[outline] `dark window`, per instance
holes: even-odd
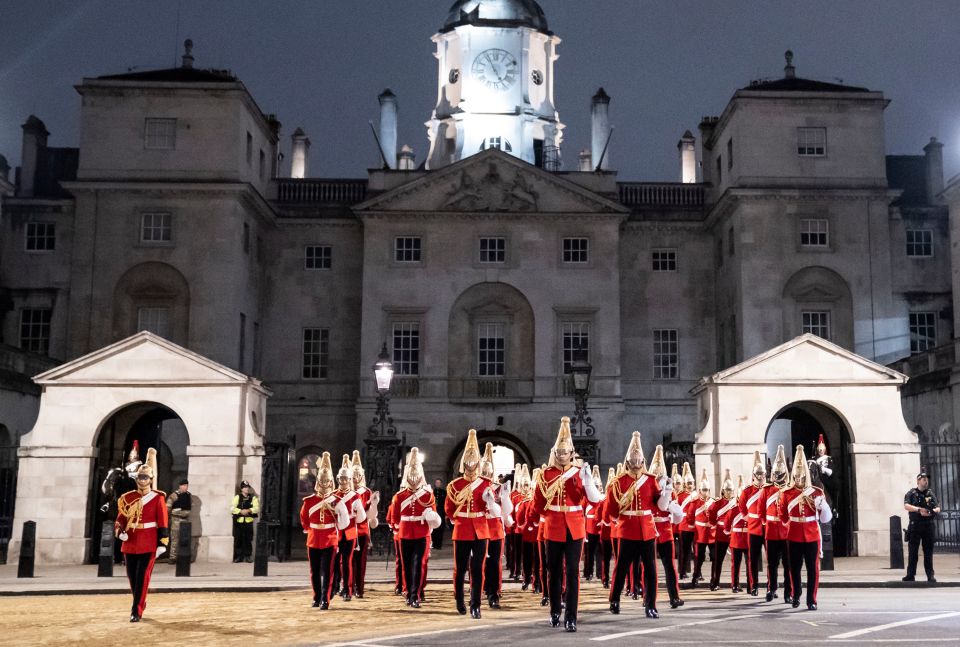
[[[51,318],[52,310],[48,308],[34,308],[30,309],[22,309],[20,319],[20,348],[27,351],[47,355],[49,351]]]
[[[305,247],[305,270],[324,270],[331,269],[332,265],[332,250],[331,246],[323,245],[310,245]]]
[[[394,370],[397,375],[414,376],[419,375],[419,361],[420,345],[419,322],[402,322],[393,324],[393,360]]]
[[[145,213],[141,214],[141,242],[148,243],[168,243],[172,241],[172,214],[164,212],[158,212],[156,213]]]
[[[906,253],[908,257],[920,258],[925,257],[931,257],[933,254],[932,230],[926,229],[906,229]]]
[[[910,346],[911,353],[921,353],[930,349],[936,346],[936,313],[932,312],[909,312]]]
[[[562,370],[565,375],[571,371],[574,359],[574,354],[578,348],[585,353],[585,359],[589,361],[589,322],[563,322],[562,327]]]
[[[675,249],[654,249],[652,252],[652,269],[656,272],[673,272],[677,271],[677,253]]]
[[[811,333],[829,341],[830,339],[830,311],[802,311],[802,333]]]
[[[246,162],[249,167],[252,163],[253,139],[251,133],[247,131],[246,136]]]
[[[803,156],[825,156],[826,146],[826,128],[814,127],[802,127],[797,129],[797,147],[798,155]]]
[[[804,247],[827,247],[829,244],[829,223],[827,219],[801,219],[800,224],[800,244]]]
[[[55,251],[55,223],[49,222],[32,222],[26,224],[25,233],[25,251]]]
[[[678,331],[674,329],[654,329],[653,347],[654,353],[653,359],[654,373],[654,379],[677,379],[678,375]]]
[[[328,373],[329,355],[329,329],[323,328],[305,328],[303,331],[302,374],[303,379],[325,379]]]
[[[481,263],[505,263],[505,238],[501,237],[482,237],[479,242],[479,259]]]
[[[503,376],[505,372],[505,352],[504,323],[479,323],[478,328],[478,376]]]
[[[395,253],[394,260],[397,262],[420,262],[422,249],[420,237],[397,237],[395,240]]]
[[[564,263],[587,263],[589,259],[589,238],[564,238],[562,242],[562,257]]]
[[[733,140],[732,138],[727,141],[727,153],[728,157],[727,162],[727,166],[728,170],[733,168]]]
[[[722,182],[722,156],[718,155],[716,159],[716,184],[719,186]]]

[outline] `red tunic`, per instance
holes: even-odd
[[[712,505],[710,511],[711,523],[715,523],[716,527],[715,534],[715,541],[722,543],[730,543],[734,516],[739,513],[737,500],[733,499],[727,500],[719,497]]]
[[[662,511],[656,508],[654,511],[654,520],[657,533],[657,542],[658,544],[672,541],[674,536],[674,525],[671,520],[671,515],[669,511]],[[673,494],[673,500],[676,501],[676,494]]]
[[[165,493],[158,490],[152,490],[141,496],[137,490],[133,490],[122,495],[118,501],[118,508],[135,510],[137,506],[142,506],[142,510],[138,524],[126,530],[128,518],[119,512],[114,526],[116,533],[126,532],[129,538],[121,544],[121,552],[131,554],[154,553],[159,545],[160,529],[168,529],[168,519]]]
[[[713,500],[709,498],[704,500],[698,495],[690,505],[690,512],[693,516],[695,529],[695,538],[697,543],[713,543],[713,532],[708,517],[708,510]]]
[[[506,530],[508,534],[515,534],[522,533],[517,519],[517,509],[523,498],[522,494],[517,490],[512,490],[510,496],[513,507],[513,512],[514,524]]]
[[[749,550],[749,544],[747,524],[747,520],[737,508],[731,522],[730,549],[736,549]]]
[[[694,493],[683,491],[677,494],[677,502],[683,512],[683,519],[679,525],[680,531],[690,532],[694,532],[695,528],[693,521],[693,516],[690,512],[690,508],[694,507],[694,502],[697,497]]]
[[[823,496],[823,491],[819,488],[812,486],[802,491],[794,487],[789,488],[781,492],[778,503],[780,520],[788,523],[788,540],[795,542],[819,542],[821,538],[819,522],[817,511],[809,504],[800,500],[801,493],[813,500]]]
[[[521,535],[522,541],[536,542],[539,523],[539,516],[532,513],[532,499],[528,500],[522,500],[517,504],[516,517],[516,525]]]
[[[454,523],[452,540],[465,540],[486,539],[490,538],[489,526],[486,518],[487,506],[482,494],[491,487],[491,480],[478,476],[472,482],[462,476],[448,484],[445,505],[445,516]]]
[[[300,512],[300,523],[306,534],[306,544],[308,548],[321,549],[338,546],[339,534],[336,525],[337,516],[334,509],[339,499],[334,493],[325,497],[315,494],[304,498]]]
[[[365,486],[362,486],[355,490],[356,493],[360,499],[365,510],[369,507],[370,502],[372,495],[372,491]],[[369,535],[369,525],[367,519],[361,523],[356,523],[358,536],[363,535]]]
[[[786,540],[788,537],[788,529],[787,524],[783,523],[779,517],[778,504],[781,493],[779,486],[771,484],[766,486],[763,491],[764,493],[761,498],[764,502],[763,507],[765,511],[765,538],[769,540]]]
[[[763,488],[750,484],[743,489],[738,502],[740,511],[747,519],[749,534],[760,535],[764,534],[763,527],[765,512],[762,499],[763,495]]]
[[[616,533],[619,538],[633,540],[648,540],[656,538],[657,530],[654,521],[654,514],[658,512],[657,503],[661,490],[654,476],[642,472],[638,478],[628,473],[617,478],[608,491],[604,509],[605,521],[616,524]]]
[[[488,512],[486,516],[488,527],[490,540],[501,540],[505,538],[505,529],[502,517],[498,515],[494,516]],[[494,499],[499,503],[501,494],[501,485],[496,483],[492,483],[490,488],[494,494]]]
[[[433,492],[422,486],[415,492],[405,488],[396,493],[390,507],[390,516],[387,522],[398,528],[398,539],[418,539],[426,537],[430,534],[431,530],[422,516],[426,510],[436,511],[436,503]]]
[[[564,469],[549,466],[541,475],[540,482],[536,484],[534,496],[534,508],[543,518],[543,539],[565,543],[568,531],[572,540],[579,540],[585,538],[585,520],[584,507],[588,503],[579,468],[571,465]]]
[[[587,534],[595,535],[599,533],[599,524],[600,520],[598,516],[598,507],[603,503],[601,502],[597,504],[588,503],[585,515],[585,530]]]

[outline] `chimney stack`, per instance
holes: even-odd
[[[679,141],[677,146],[680,154],[681,178],[681,183],[696,183],[697,178],[696,165],[696,149],[695,145],[696,139],[689,130],[686,130]]]
[[[385,89],[378,98],[381,107],[379,136],[383,154],[386,160],[387,166],[391,169],[397,169],[398,113],[398,105],[396,97],[390,89]]]
[[[786,64],[784,68],[785,78],[788,79],[795,79],[795,68],[792,63],[793,57],[793,53],[791,50],[787,50],[784,55],[785,56]]]
[[[298,127],[291,135],[292,144],[290,177],[293,179],[302,179],[306,177],[308,170],[308,154],[311,142],[302,129]]]
[[[928,203],[933,204],[941,204],[943,200],[939,196],[944,189],[943,168],[943,144],[938,141],[935,137],[931,137],[930,141],[923,149],[925,156],[925,167],[927,198]]]
[[[589,172],[593,170],[592,165],[592,152],[588,149],[584,149],[579,153],[578,160],[578,170],[581,172]]]
[[[604,150],[607,145],[610,133],[609,120],[609,108],[610,98],[601,87],[593,97],[591,104],[591,165],[599,166],[602,171],[610,168],[610,152],[608,148],[604,155]]]
[[[184,42],[184,54],[182,57],[182,67],[188,69],[193,68],[194,58],[192,54],[193,43],[191,39],[186,39]]]
[[[403,145],[400,150],[398,158],[398,170],[409,171],[415,170],[416,166],[415,161],[415,155],[413,149],[408,145]]]
[[[27,120],[22,126],[23,131],[20,178],[20,185],[18,195],[24,197],[33,197],[40,148],[46,148],[49,134],[43,122],[34,115],[30,115]]]

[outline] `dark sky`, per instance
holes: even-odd
[[[443,22],[452,0],[317,0],[292,2],[272,0],[168,0],[160,3],[131,0],[0,0],[0,150],[14,166],[20,162],[20,126],[31,112],[46,121],[53,147],[78,145],[79,98],[72,86],[86,77],[178,64],[182,40],[192,37],[197,67],[230,68],[246,85],[264,112],[275,113],[283,124],[282,147],[289,149],[289,134],[300,125],[312,139],[311,176],[361,177],[378,159],[367,121],[378,117],[377,93],[390,86],[400,101],[400,143],[410,143],[422,161],[427,145],[425,126],[436,99],[436,64],[430,39]],[[886,111],[886,148],[889,153],[918,154],[932,135],[943,141],[947,179],[960,171],[960,9],[954,0],[930,1],[803,0],[799,2],[744,1],[540,0],[552,30],[562,38],[557,65],[556,100],[565,129],[565,169],[574,169],[577,151],[589,146],[589,99],[600,85],[612,96],[611,121],[616,129],[611,148],[613,164],[624,180],[678,180],[676,141],[685,128],[694,131],[702,115],[720,114],[734,91],[757,77],[782,77],[784,49],[793,49],[798,76],[880,89],[891,102]]]

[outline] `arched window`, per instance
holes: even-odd
[[[121,339],[141,331],[146,330],[182,345],[187,343],[190,297],[188,284],[184,276],[174,267],[165,263],[149,262],[131,267],[119,280],[114,292],[114,324],[113,335],[115,339]]]

